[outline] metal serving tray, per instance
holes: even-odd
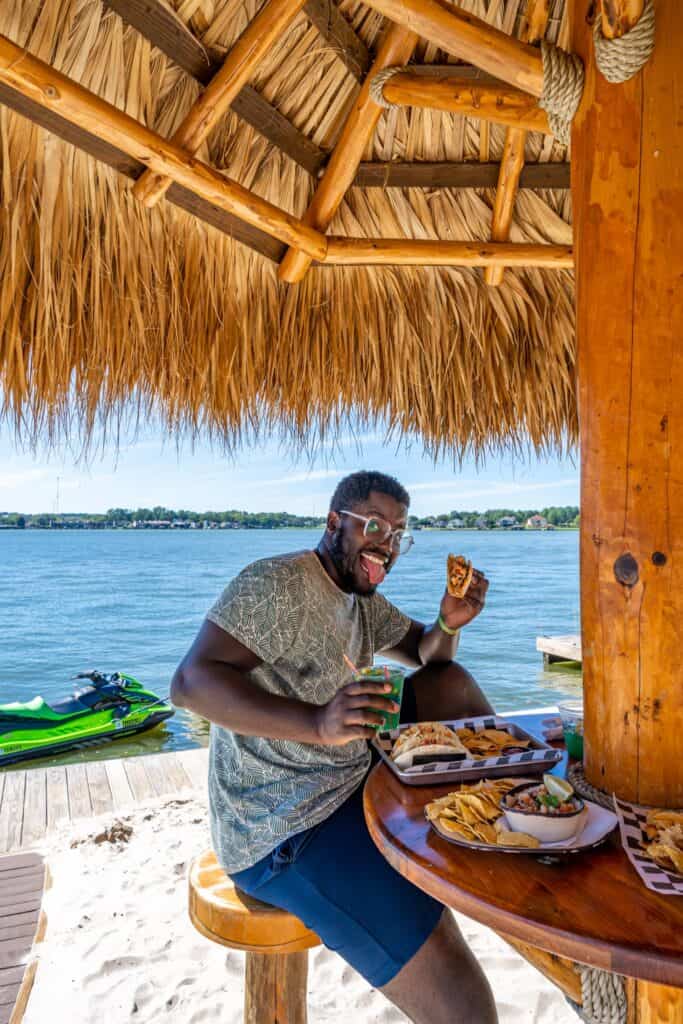
[[[539,775],[555,766],[562,758],[562,752],[537,739],[510,719],[496,716],[483,716],[474,718],[454,720],[444,720],[443,724],[455,729],[466,728],[477,732],[491,727],[509,732],[513,738],[532,741],[525,752],[478,759],[469,758],[453,759],[448,755],[438,755],[432,760],[421,763],[414,763],[412,767],[399,769],[390,756],[393,745],[400,733],[415,723],[406,723],[393,730],[383,730],[378,732],[371,744],[396,777],[407,785],[437,785],[455,782],[464,782],[487,778],[522,775]]]

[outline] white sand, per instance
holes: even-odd
[[[209,845],[206,804],[200,797],[183,794],[174,799],[165,797],[136,808],[128,814],[111,814],[74,825],[50,837],[45,848],[54,883],[44,898],[49,924],[24,1024],[45,1024],[46,1020],[68,1021],[72,1024],[139,1024],[165,1022],[169,1024],[196,1024],[207,1021],[241,1024],[243,997],[243,953],[216,946],[195,932],[186,913],[186,868],[193,857]],[[487,973],[496,994],[501,1024],[570,1024],[579,1020],[556,989],[488,929],[458,915],[459,923]],[[336,955],[322,948],[310,952],[309,985],[309,1024],[396,1024],[407,1019]],[[117,820],[133,829],[127,841],[95,843],[94,838]]]

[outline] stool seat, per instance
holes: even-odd
[[[308,949],[321,944],[320,938],[306,927],[296,916],[255,899],[237,888],[219,865],[213,850],[207,850],[192,862],[189,874],[189,916],[197,930],[211,940],[229,947],[256,953],[292,953]]]

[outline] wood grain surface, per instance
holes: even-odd
[[[473,851],[447,842],[433,831],[424,817],[424,804],[449,791],[449,787],[405,787],[385,765],[377,765],[370,774],[363,797],[368,828],[378,848],[396,870],[430,895],[501,933],[534,946],[589,965],[668,985],[683,986],[683,899],[661,896],[646,890],[615,838],[593,851],[567,856],[560,864],[546,865],[533,856]]]

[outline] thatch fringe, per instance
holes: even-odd
[[[231,448],[244,436],[280,428],[302,447],[342,430],[347,422],[386,423],[394,435],[420,439],[431,453],[477,453],[506,444],[561,448],[575,437],[573,282],[570,272],[507,271],[502,287],[489,290],[480,271],[406,268],[313,268],[298,287],[281,286],[271,263],[163,202],[151,212],[139,206],[117,174],[0,106],[0,397],[2,414],[26,440],[88,437],[98,425],[115,429],[119,418],[161,416],[171,432],[209,435]],[[19,0],[0,8],[0,31],[166,136],[177,125],[197,95],[198,86],[97,0]],[[301,15],[261,68],[254,84],[321,147],[331,148],[358,84]],[[330,231],[365,236],[472,239],[489,237],[493,195],[484,191],[352,190]],[[394,109],[382,120],[368,159],[497,159],[502,147],[503,129],[480,132],[478,122],[428,111]],[[292,212],[303,213],[315,185],[305,172],[229,113],[200,154],[239,181]],[[521,192],[511,235],[512,241],[571,242],[569,199],[566,194]],[[175,6],[212,50],[226,49],[259,7],[258,0],[185,0]],[[514,32],[524,0],[461,0],[462,6]],[[369,45],[376,39],[382,19],[354,0],[341,4]],[[565,151],[541,136],[529,136],[528,159],[565,159]],[[443,62],[449,57],[424,44],[418,59]],[[553,25],[560,31],[561,0],[554,0]]]

